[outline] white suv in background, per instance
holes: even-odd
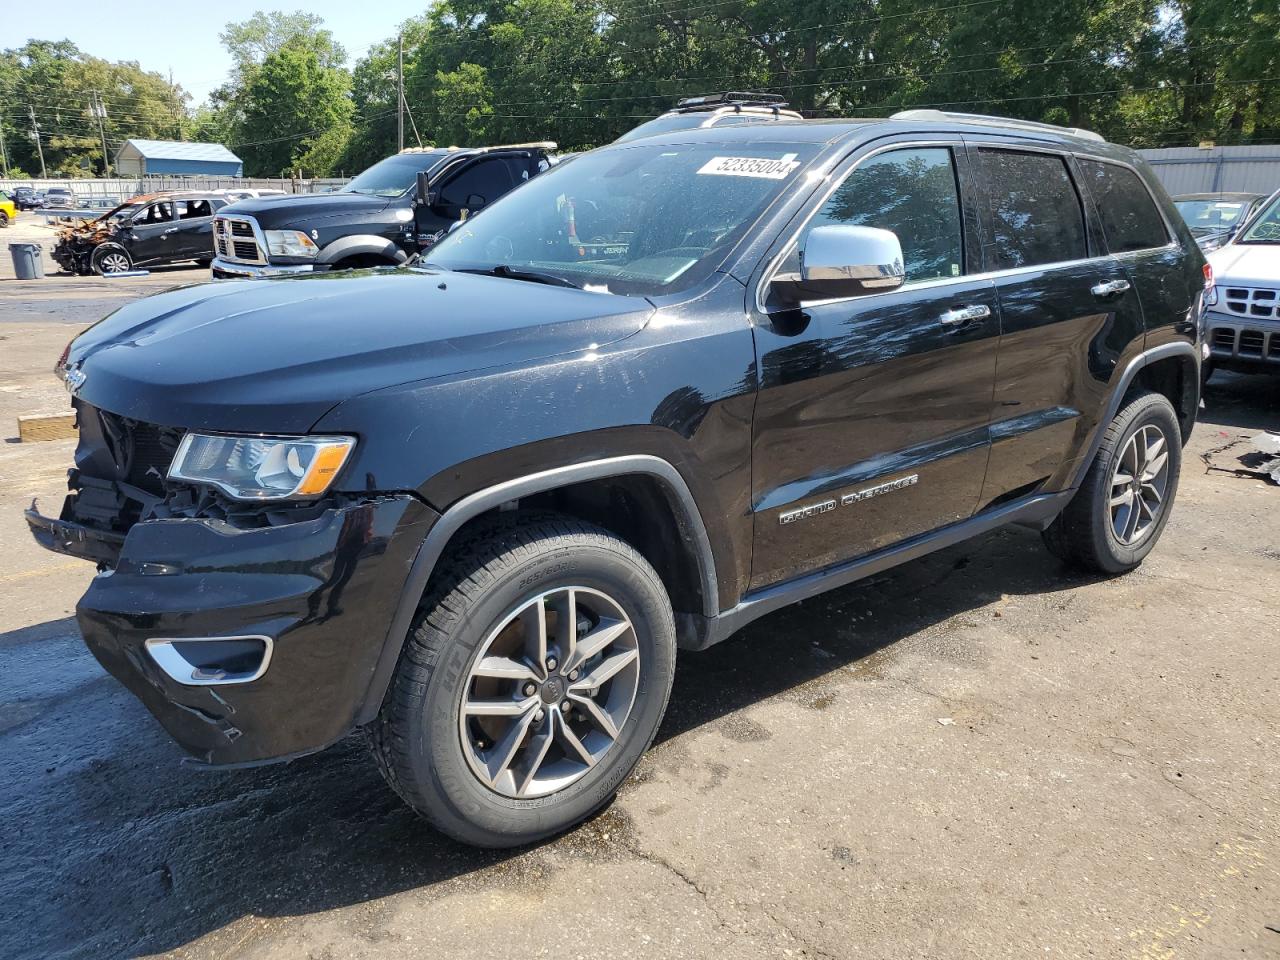
[[[1280,373],[1280,191],[1276,191],[1231,242],[1207,255],[1214,272],[1215,286],[1208,303],[1205,326],[1209,357],[1203,366],[1205,379],[1218,368],[1257,373]]]

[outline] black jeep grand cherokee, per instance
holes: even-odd
[[[392,788],[442,830],[477,845],[528,843],[578,822],[607,801],[653,739],[668,700],[677,647],[706,648],[764,613],[1007,523],[1034,525],[1063,560],[1113,574],[1138,566],[1163,531],[1177,489],[1181,449],[1196,417],[1204,258],[1141,160],[1086,133],[974,118],[911,114],[887,121],[782,123],[681,132],[597,150],[538,177],[451,232],[421,264],[396,270],[183,288],[126,306],[74,340],[65,367],[81,429],[70,493],[59,520],[28,513],[35,536],[49,548],[97,561],[101,569],[76,611],[88,646],[190,752],[208,764],[249,764],[313,752],[362,727]]]

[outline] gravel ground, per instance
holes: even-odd
[[[70,614],[92,571],[34,546],[19,513],[34,495],[56,508],[72,443],[15,444],[15,415],[67,409],[49,369],[71,334],[124,299],[203,276],[187,269],[124,282],[58,277],[0,288],[0,510],[0,957],[369,958],[572,957],[1171,958],[1280,958],[1280,590],[1280,489],[1248,474],[1241,437],[1280,423],[1280,381],[1219,375],[1187,452],[1176,509],[1159,547],[1138,572],[1112,580],[1067,574],[1025,529],[1005,530],[766,618],[709,653],[682,655],[670,713],[655,747],[609,809],[572,834],[523,852],[476,852],[438,836],[397,802],[356,740],[286,766],[234,772],[194,772],[142,707],[99,668],[80,643]]]

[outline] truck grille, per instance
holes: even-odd
[[[1239,316],[1262,319],[1280,319],[1280,291],[1273,289],[1251,288],[1223,288],[1223,303],[1228,312]]]
[[[239,262],[257,264],[265,264],[267,259],[258,242],[256,224],[253,218],[244,216],[221,215],[214,218],[214,246],[216,255],[224,259]]]

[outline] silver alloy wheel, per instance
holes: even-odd
[[[638,638],[629,618],[617,602],[598,590],[574,585],[549,591],[527,600],[503,617],[481,646],[473,660],[459,705],[459,726],[463,752],[473,773],[486,786],[507,798],[543,797],[571,785],[593,768],[616,743],[630,715],[638,691],[640,660]]]
[[[131,265],[127,256],[121,253],[109,253],[101,258],[100,265],[104,273],[117,273],[126,272],[130,269]]]
[[[1111,485],[1110,508],[1112,528],[1117,539],[1122,545],[1130,546],[1141,540],[1154,526],[1162,511],[1169,480],[1168,459],[1168,441],[1161,428],[1148,423],[1137,430],[1129,439],[1113,470]]]

